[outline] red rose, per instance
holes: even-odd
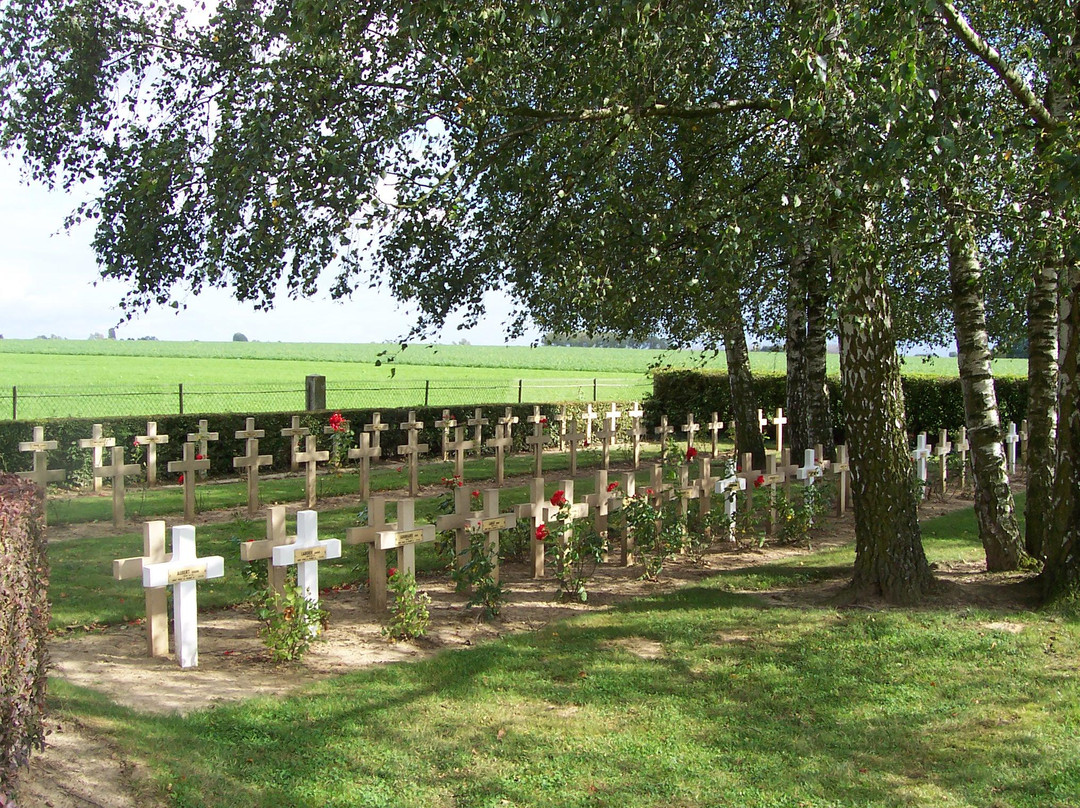
[[[763,475],[759,475],[754,482],[754,487],[757,488],[764,484],[765,480]]]
[[[184,482],[184,474],[181,473],[178,480],[179,484],[183,484]]]
[[[612,482],[608,484],[607,489],[608,492],[611,492],[618,488],[619,484],[618,482]]]
[[[654,495],[654,489],[652,488],[647,488],[646,490],[646,494],[652,496],[650,495]]]
[[[695,447],[688,447],[686,454],[686,458],[687,462],[692,461],[696,457],[698,453]]]
[[[343,427],[344,420],[340,412],[334,412],[329,419],[329,424],[334,431],[340,431]]]
[[[205,459],[203,454],[196,454],[196,458],[197,460],[201,460]]]
[[[548,534],[548,530],[546,524],[540,524],[536,529],[535,536],[536,540],[541,542],[545,540]]]
[[[555,491],[550,500],[551,504],[556,507],[562,507],[568,504],[568,501],[565,494],[565,490],[559,490]]]
[[[392,577],[396,575],[397,575],[398,571],[396,567],[391,567],[388,571],[388,577]]]
[[[546,416],[542,416],[540,419],[539,423],[543,424],[547,424],[548,420]]]
[[[470,495],[474,498],[479,498],[481,493],[477,490],[473,490]]]

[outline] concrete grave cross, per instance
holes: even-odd
[[[371,460],[380,458],[381,452],[381,447],[371,445],[372,434],[367,432],[361,432],[356,436],[359,445],[355,448],[350,448],[347,453],[348,460],[360,459],[359,487],[362,498],[366,500],[370,497],[370,478]]]
[[[33,440],[21,442],[17,445],[20,452],[33,452],[33,470],[29,472],[18,472],[18,476],[31,480],[45,491],[50,482],[58,482],[65,479],[66,473],[65,469],[48,469],[48,451],[58,448],[58,442],[54,440],[45,441],[43,427],[35,426],[33,430]]]
[[[448,446],[450,440],[451,430],[457,426],[457,418],[447,409],[442,410],[442,417],[438,420],[434,421],[434,426],[441,431],[441,443],[440,447],[442,460],[445,462],[449,457]]]
[[[483,417],[483,412],[482,408],[478,407],[474,409],[474,417],[467,420],[467,424],[474,428],[474,435],[472,441],[472,445],[476,450],[478,456],[482,455],[483,441],[483,427],[489,424],[489,419]]]
[[[558,542],[560,548],[565,547],[572,537],[573,525],[574,520],[588,517],[589,507],[586,502],[574,502],[574,483],[573,479],[561,480],[561,487],[549,501],[545,507],[545,521],[550,522],[563,518],[563,534],[554,537]],[[561,505],[555,503],[561,490],[562,494],[561,502],[566,503]]]
[[[608,411],[603,414],[603,419],[605,422],[605,427],[601,434],[601,440],[606,440],[611,447],[615,447],[617,432],[618,422],[623,413],[617,408],[616,403],[612,402]]]
[[[916,464],[916,471],[918,479],[923,483],[925,491],[925,486],[928,477],[927,472],[927,461],[931,453],[925,433],[920,433],[917,439],[917,448],[910,453],[911,458]]]
[[[94,473],[97,478],[110,478],[112,482],[113,506],[113,522],[116,529],[122,528],[125,517],[125,478],[139,473],[142,469],[138,464],[124,464],[124,447],[113,447],[111,451],[112,465],[96,469]]]
[[[415,499],[404,499],[397,502],[397,512],[396,529],[376,532],[376,544],[381,550],[397,549],[399,571],[406,573],[412,573],[415,577],[415,549],[417,544],[436,541],[436,526],[432,524],[417,526],[415,522]]]
[[[690,468],[688,464],[680,464],[677,468],[677,481],[674,488],[674,492],[677,498],[677,521],[684,539],[687,533],[686,527],[691,499],[699,499],[702,495],[701,489],[696,482],[691,482],[689,475]],[[685,549],[680,549],[680,554],[685,554]]]
[[[323,434],[331,436],[330,462],[336,467],[339,464],[341,439],[343,435],[347,434],[351,428],[351,421],[341,418],[339,413],[335,413],[331,418],[330,424],[323,426]]]
[[[543,452],[546,441],[544,429],[547,419],[541,415],[539,405],[534,405],[532,415],[526,417],[526,421],[533,425],[533,434],[526,437],[526,443],[533,447],[535,466],[534,477],[543,477]]]
[[[210,432],[208,428],[208,422],[205,418],[198,421],[198,428],[196,432],[188,433],[186,437],[186,441],[196,442],[198,445],[198,454],[201,454],[204,458],[208,458],[208,446],[209,442],[219,440],[219,432]],[[207,472],[200,472],[200,476],[204,478],[207,476]]]
[[[407,421],[399,425],[399,429],[406,430],[408,434],[407,443],[397,446],[397,455],[406,457],[409,470],[409,496],[414,497],[419,493],[418,471],[419,465],[419,454],[429,451],[429,444],[419,444],[419,435],[424,426],[423,422],[416,420],[415,411],[409,411],[409,416]]]
[[[704,523],[711,508],[711,500],[717,478],[713,476],[711,467],[712,459],[703,454],[698,456],[700,471],[699,476],[694,484],[698,490],[697,494],[699,513]]]
[[[588,403],[585,411],[582,415],[585,425],[585,445],[588,446],[592,444],[593,423],[598,419],[599,415],[593,409],[592,403]]]
[[[718,454],[718,449],[719,433],[724,427],[724,422],[719,420],[718,413],[714,411],[708,424],[708,429],[711,435],[711,457],[716,458]]]
[[[1014,475],[1016,470],[1017,450],[1017,444],[1019,440],[1019,436],[1015,422],[1010,422],[1008,428],[1005,438],[1007,450],[1007,469],[1010,476]]]
[[[300,426],[300,416],[295,415],[291,417],[291,426],[280,430],[281,437],[290,437],[290,471],[295,472],[299,470],[299,462],[297,459],[297,455],[300,450],[300,439],[310,434],[310,428]]]
[[[783,427],[789,420],[783,415],[783,409],[778,407],[772,421],[776,431],[776,449],[777,453],[783,452]]]
[[[1026,467],[1028,463],[1028,448],[1029,432],[1028,419],[1023,419],[1021,423],[1019,432],[1020,448],[1020,459],[1022,464]]]
[[[454,557],[455,566],[460,569],[469,561],[469,542],[466,530],[471,520],[480,516],[480,512],[472,510],[472,501],[471,490],[459,485],[454,490],[454,509],[452,513],[440,515],[436,519],[436,530],[440,532],[453,531],[455,552]]]
[[[640,465],[641,440],[645,433],[642,426],[642,420],[644,412],[635,400],[627,414],[631,419],[632,461],[633,467],[636,471]]]
[[[604,422],[598,434],[599,439],[602,451],[601,462],[602,469],[608,469],[610,465],[610,454],[616,434],[616,427],[618,415],[613,419],[608,418],[609,414],[605,414]]]
[[[143,555],[113,560],[113,577],[117,580],[138,579],[141,583],[144,565],[166,563],[171,560],[171,555],[165,552],[166,547],[165,522],[157,520],[143,523]],[[162,657],[168,654],[169,638],[167,592],[164,587],[144,587],[147,648],[150,657]]]
[[[700,424],[696,424],[693,412],[688,412],[687,417],[687,423],[682,426],[681,430],[686,437],[687,444],[688,448],[693,447],[695,442],[695,435],[701,428]]]
[[[967,458],[970,446],[966,436],[966,427],[961,426],[959,432],[959,436],[955,446],[956,450],[960,456],[960,469],[961,489],[966,489],[966,475],[968,464]]]
[[[666,414],[661,416],[660,425],[654,428],[654,433],[657,435],[660,442],[660,460],[661,464],[665,461],[666,457],[668,437],[674,433],[674,428],[668,425],[668,417]]]
[[[569,474],[576,477],[577,471],[577,460],[578,444],[587,439],[585,434],[578,431],[576,418],[571,418],[567,432],[563,436],[563,442],[569,446]]]
[[[536,533],[541,525],[545,525],[548,501],[544,493],[545,480],[541,477],[535,477],[530,480],[529,487],[529,501],[516,507],[517,518],[530,520],[532,531],[532,540],[530,540],[530,554],[532,565],[532,577],[536,579],[544,577],[544,541],[536,539]]]
[[[555,432],[557,443],[557,447],[560,452],[564,449],[564,442],[563,435],[565,434],[569,418],[567,410],[567,406],[564,404],[560,406],[558,414],[554,416],[555,424]]]
[[[740,486],[740,490],[744,491],[745,502],[747,511],[753,510],[754,504],[753,490],[757,487],[754,485],[763,475],[761,470],[753,468],[753,457],[752,453],[743,453],[741,461],[741,470],[737,470],[734,476],[738,477],[744,481],[744,484]]]
[[[100,492],[102,487],[102,478],[96,475],[96,470],[102,467],[103,461],[103,449],[115,447],[115,437],[103,437],[103,429],[101,423],[92,424],[92,434],[90,439],[79,439],[78,444],[80,448],[92,450],[92,458],[93,488],[94,492]]]
[[[505,477],[505,456],[512,446],[511,423],[517,422],[518,418],[512,417],[510,408],[507,408],[507,415],[497,419],[494,429],[496,434],[486,442],[486,446],[495,450],[495,457],[496,485],[502,487]]]
[[[841,444],[836,447],[836,460],[832,466],[832,471],[837,480],[837,516],[841,516],[845,513],[850,495],[849,475],[850,471],[850,463],[846,444]]]
[[[952,449],[952,445],[948,439],[948,431],[942,428],[939,432],[939,440],[934,452],[938,460],[939,483],[941,492],[944,495],[946,491],[948,470],[947,465],[947,458]]]
[[[724,496],[724,509],[731,531],[729,538],[730,542],[735,540],[734,528],[737,510],[738,494],[740,490],[747,490],[747,484],[745,475],[732,475],[715,483],[714,492]]]
[[[377,541],[379,531],[396,530],[396,522],[388,522],[386,518],[387,498],[380,496],[370,497],[367,512],[367,526],[347,528],[345,543],[351,545],[368,544],[369,602],[376,611],[385,610],[387,605],[387,583],[386,550],[379,548]]]
[[[196,551],[196,528],[190,525],[182,525],[172,528],[172,555],[170,560],[160,563],[148,563],[143,565],[143,585],[148,588],[155,587],[173,586],[173,617],[176,653],[181,668],[195,667],[198,663],[198,632],[197,581],[224,577],[224,559],[220,556],[210,556],[199,558]]]
[[[767,529],[770,536],[775,532],[776,520],[775,494],[777,485],[785,482],[786,476],[784,472],[778,468],[777,454],[770,453],[765,456],[765,470],[761,475],[754,479],[753,484],[756,489],[760,485],[769,486],[767,512]]]
[[[265,431],[256,429],[254,419],[250,416],[246,420],[246,428],[235,433],[236,439],[246,439],[246,455],[233,458],[233,468],[246,468],[248,496],[248,515],[252,517],[257,513],[259,505],[259,467],[272,464],[272,455],[259,455],[259,439],[265,436]]]
[[[492,573],[493,580],[497,583],[499,579],[499,541],[501,532],[515,527],[517,522],[516,512],[499,513],[499,488],[484,489],[483,496],[484,509],[483,513],[471,519],[466,528],[468,532],[486,534],[485,548],[494,561],[494,569]]]
[[[319,561],[341,557],[341,541],[337,539],[318,539],[318,513],[313,510],[303,510],[298,512],[296,517],[297,533],[294,542],[275,546],[272,550],[272,561],[275,567],[297,566],[297,585],[304,599],[315,606],[319,605]],[[318,625],[311,625],[312,636],[319,632]],[[315,436],[307,436],[307,441],[313,441]]]
[[[804,449],[804,462],[803,466],[798,468],[797,473],[797,478],[802,481],[807,486],[813,485],[816,480],[822,476],[823,470],[821,466],[816,459],[816,453],[815,449]]]
[[[618,510],[622,504],[622,497],[618,490],[618,482],[609,483],[608,469],[600,469],[595,472],[595,483],[593,493],[585,496],[584,501],[594,513],[594,529],[601,539],[604,547],[604,561],[607,561],[608,545],[608,518],[610,513]]]
[[[176,461],[170,461],[167,465],[167,470],[172,473],[180,472],[184,493],[184,519],[188,522],[193,521],[195,516],[195,492],[196,472],[209,470],[210,462],[207,458],[196,459],[196,445],[193,441],[184,442],[182,460]]]
[[[298,464],[305,467],[305,508],[312,509],[317,499],[317,462],[326,462],[330,457],[330,451],[317,451],[316,436],[308,434],[305,438],[305,450],[296,454]]]
[[[448,446],[449,450],[454,453],[455,476],[464,479],[464,472],[465,454],[468,450],[473,448],[473,442],[465,438],[465,426],[459,425],[454,428],[455,438]]]
[[[371,434],[373,447],[380,450],[381,457],[381,433],[389,429],[389,425],[381,422],[381,412],[375,412],[372,416],[372,422],[364,426],[364,431]]]
[[[266,539],[242,542],[240,546],[241,560],[248,563],[264,559],[267,563],[268,583],[271,590],[280,596],[285,596],[285,567],[273,565],[273,549],[289,542],[286,533],[286,507],[282,505],[275,505],[268,508],[266,520]]]
[[[763,433],[765,432],[769,423],[768,417],[764,415],[762,409],[757,409],[757,418],[759,426],[759,430]]]
[[[632,528],[626,523],[622,532],[622,547],[621,545],[622,557],[621,562],[623,567],[628,567],[633,564],[634,546],[634,540]],[[637,487],[636,474],[632,471],[630,472],[625,472],[623,476],[623,496],[627,499],[634,498],[637,493]]]
[[[663,465],[658,463],[650,466],[650,476],[648,496],[655,507],[660,508],[663,504],[674,496],[674,488],[672,484],[663,480]]]
[[[150,420],[147,424],[147,434],[134,438],[137,444],[146,446],[146,457],[147,483],[150,487],[157,483],[157,445],[169,443],[169,435],[159,435],[157,431],[157,423]]]

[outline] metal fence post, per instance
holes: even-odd
[[[179,383],[178,388],[179,415],[184,415],[184,388],[183,383]]]
[[[12,386],[12,421],[17,420],[17,386]]]
[[[598,401],[597,394],[597,380],[595,377],[593,380],[593,400],[594,402]]]
[[[307,375],[305,387],[306,393],[305,409],[310,412],[324,410],[326,409],[326,377],[321,375]]]
[[[519,378],[518,389],[518,404],[521,404],[523,399],[523,380]]]
[[[425,381],[424,406],[426,409],[429,405],[430,380]]]

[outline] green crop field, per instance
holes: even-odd
[[[414,345],[402,350],[395,344],[362,344],[36,340],[0,340],[0,418],[87,417],[175,413],[179,408],[179,387],[183,384],[185,412],[262,411],[304,409],[304,377],[315,374],[327,376],[329,407],[440,406],[499,402],[610,399],[640,399],[652,389],[648,371],[656,367],[706,367],[722,370],[726,365],[723,356],[695,352],[541,346]],[[906,358],[905,373],[955,376],[956,362],[950,358]],[[784,373],[784,354],[775,352],[752,352],[751,363],[755,373]],[[994,371],[1001,375],[1026,375],[1026,360],[998,360]],[[838,356],[829,355],[830,373],[839,373]]]

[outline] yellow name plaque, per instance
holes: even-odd
[[[507,518],[501,516],[479,520],[478,527],[480,531],[485,532],[497,531],[506,529],[507,525]]]
[[[327,553],[325,546],[318,546],[314,547],[296,549],[294,552],[294,559],[296,563],[301,563],[322,560],[326,559]]]
[[[424,538],[424,532],[421,528],[417,530],[407,531],[397,533],[394,538],[395,542],[398,546],[402,545],[422,542]]]
[[[204,563],[170,569],[168,573],[168,583],[172,584],[191,581],[205,580],[206,576],[206,564]]]

